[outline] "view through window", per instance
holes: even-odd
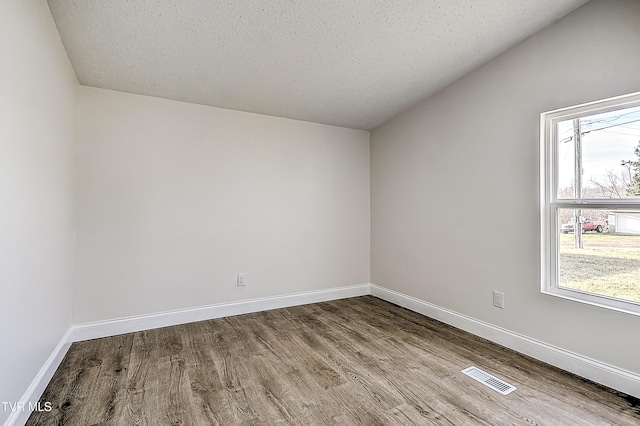
[[[543,212],[543,264],[547,270],[543,272],[543,291],[563,296],[640,313],[640,95],[629,96],[542,114],[545,163],[544,167]]]

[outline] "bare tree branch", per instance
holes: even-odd
[[[626,198],[626,191],[624,181],[624,174],[620,175],[611,170],[607,170],[606,178],[605,182],[601,182],[601,181],[591,178],[590,181],[593,184],[599,189],[602,194],[603,198]]]

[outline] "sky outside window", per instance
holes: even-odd
[[[637,161],[638,157],[633,152],[640,142],[640,107],[634,107],[580,118],[581,123],[583,172],[582,178],[583,198],[627,198],[624,188],[630,177],[628,168],[621,165],[623,160]],[[574,194],[573,188],[575,157],[575,142],[573,136],[573,120],[567,120],[558,123],[558,145],[559,177],[558,198],[573,198]]]

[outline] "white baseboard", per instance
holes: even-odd
[[[117,335],[127,333],[223,317],[243,314],[333,300],[366,295],[370,295],[370,284],[363,284],[306,292],[232,302],[165,312],[76,325],[72,325],[55,348],[20,400],[24,407],[28,407],[29,403],[35,404],[39,400],[52,377],[73,342]],[[23,425],[28,419],[31,413],[27,409],[13,412],[5,422],[4,426]]]
[[[371,295],[406,308],[486,339],[572,373],[635,397],[640,398],[640,375],[607,364],[548,344],[441,307],[421,300],[371,283]]]
[[[12,412],[5,422],[4,426],[24,425],[31,414],[31,411],[27,409],[29,403],[34,404],[38,402],[50,380],[61,363],[71,344],[72,328],[70,327],[60,341],[21,398],[19,402],[22,403],[23,409]]]
[[[171,311],[75,325],[73,327],[73,341],[80,341],[111,336],[133,332],[200,321],[217,318],[281,308],[366,295],[370,295],[370,283],[321,290],[239,301]]]
[[[635,397],[640,398],[640,375],[571,352],[438,306],[404,294],[372,284],[361,284],[323,290],[246,300],[200,307],[76,325],[72,326],[65,334],[20,400],[26,405],[37,402],[73,342],[211,319],[352,297],[371,295],[435,319],[542,361],[567,371]],[[26,410],[13,412],[3,426],[11,426],[24,424],[31,413]]]

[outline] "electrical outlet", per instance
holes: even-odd
[[[493,290],[493,306],[503,309],[504,309],[504,293],[497,291]]]
[[[237,274],[237,286],[240,287],[245,286],[246,280],[246,274],[244,273],[241,273]]]

